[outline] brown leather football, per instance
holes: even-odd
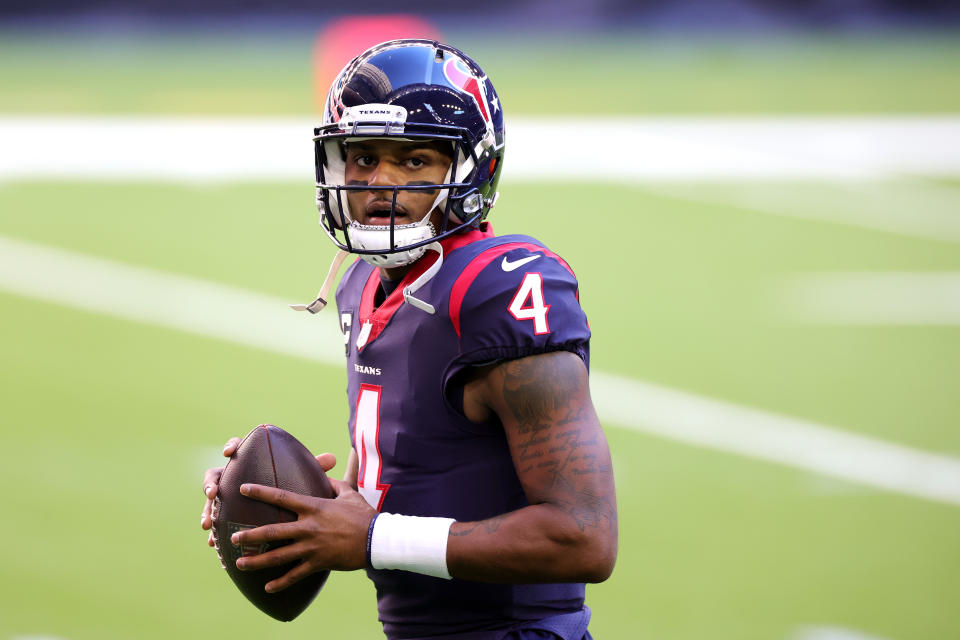
[[[236,568],[236,560],[240,557],[260,554],[288,543],[236,546],[231,543],[231,535],[237,531],[267,524],[296,521],[296,513],[240,495],[240,486],[245,483],[261,484],[315,497],[333,498],[333,490],[323,470],[309,450],[289,433],[273,425],[259,425],[245,437],[223,471],[214,505],[214,520],[213,529],[215,545],[222,566],[245,597],[261,610],[277,620],[291,621],[305,610],[318,593],[329,575],[329,571],[317,572],[277,593],[268,593],[263,589],[267,583],[282,576],[297,563],[253,571],[241,571]]]

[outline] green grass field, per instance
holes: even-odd
[[[249,605],[228,581],[198,525],[202,469],[217,463],[221,442],[263,421],[290,428],[312,449],[347,456],[345,373],[338,367],[0,292],[0,404],[3,410],[4,543],[0,552],[0,638],[156,638],[228,635],[238,638],[378,638],[374,591],[360,572],[334,575],[310,610],[291,624],[275,623]],[[944,454],[960,456],[960,326],[814,326],[788,314],[781,303],[786,283],[796,275],[838,271],[960,271],[956,240],[908,236],[742,207],[729,194],[751,193],[770,202],[812,202],[827,192],[836,211],[863,210],[868,194],[895,201],[931,194],[960,208],[960,182],[944,178],[871,181],[844,189],[818,182],[711,184],[564,185],[506,181],[493,221],[498,233],[534,233],[567,259],[581,278],[581,301],[591,320],[593,368]],[[594,637],[722,640],[801,639],[805,627],[843,628],[890,640],[960,638],[956,603],[960,597],[960,508],[689,445],[606,424],[617,476],[621,526],[620,557],[612,579],[588,588]],[[333,251],[316,222],[310,183],[196,184],[0,181],[0,235],[301,301],[316,291]],[[781,61],[750,53],[773,42],[725,46],[731,81],[722,87],[696,53],[721,44],[685,48],[660,62],[630,63],[653,45],[608,44],[625,53],[608,72],[631,73],[650,90],[612,98],[605,112],[958,112],[960,100],[954,81],[960,45],[912,35],[886,48],[882,42],[798,40],[779,47]],[[230,65],[222,47],[116,42],[132,54],[121,59],[54,41],[0,40],[0,55],[19,62],[0,68],[0,113],[301,113],[310,110],[309,66],[302,41],[232,46],[263,65]],[[535,114],[543,86],[509,70],[507,47],[489,52],[504,104]],[[607,212],[615,212],[616,230],[599,235]],[[607,76],[582,76],[599,91]],[[574,101],[574,111],[592,112],[588,104]]]

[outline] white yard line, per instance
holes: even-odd
[[[152,269],[134,266],[0,236],[0,290],[53,303],[234,342],[282,354],[316,359],[331,363],[342,363],[343,348],[334,313],[313,315],[291,311],[286,305],[287,301],[226,285]]]
[[[884,638],[853,629],[843,627],[831,626],[806,626],[796,629],[788,638],[788,640],[884,640]]]
[[[743,183],[674,185],[662,183],[645,186],[648,191],[675,199],[706,205],[706,209],[725,206],[772,215],[827,222],[943,242],[960,243],[960,189],[928,182],[894,179],[867,183],[835,181],[772,183],[757,182]]]
[[[593,372],[591,388],[596,406],[603,419],[626,427],[699,446],[731,452],[888,490],[960,505],[960,460],[849,432],[808,421],[699,396],[690,393],[600,372]]]
[[[834,117],[511,117],[507,122],[508,167],[503,181],[600,181],[630,183],[642,180],[819,179],[878,179],[900,174],[947,175],[960,173],[960,116]],[[22,116],[0,116],[0,180],[43,178],[194,181],[311,180],[313,173],[312,127],[317,123],[309,118],[93,116]]]
[[[790,280],[784,290],[782,303],[785,313],[804,322],[845,325],[960,326],[960,272],[842,272],[804,275]]]
[[[124,264],[0,236],[0,290],[35,299],[229,341],[277,353],[311,359],[339,367],[343,366],[342,344],[333,312],[314,316],[289,310],[284,300],[202,280]],[[707,448],[731,452],[926,499],[960,505],[960,460],[831,428],[811,422],[736,405],[595,370],[590,387],[603,422]]]

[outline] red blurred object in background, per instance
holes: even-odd
[[[428,21],[418,16],[407,14],[392,15],[360,16],[346,16],[332,21],[318,34],[314,49],[314,76],[316,101],[318,109],[322,110],[330,85],[342,68],[353,58],[373,45],[389,40],[400,38],[419,38],[441,40],[440,31]]]

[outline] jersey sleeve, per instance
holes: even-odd
[[[587,362],[590,332],[586,317],[579,303],[578,283],[570,267],[560,258],[545,248],[529,244],[522,247],[504,247],[478,256],[464,270],[452,288],[449,308],[451,320],[459,336],[460,352],[445,378],[445,383],[465,367],[553,351],[564,350],[575,353]]]

